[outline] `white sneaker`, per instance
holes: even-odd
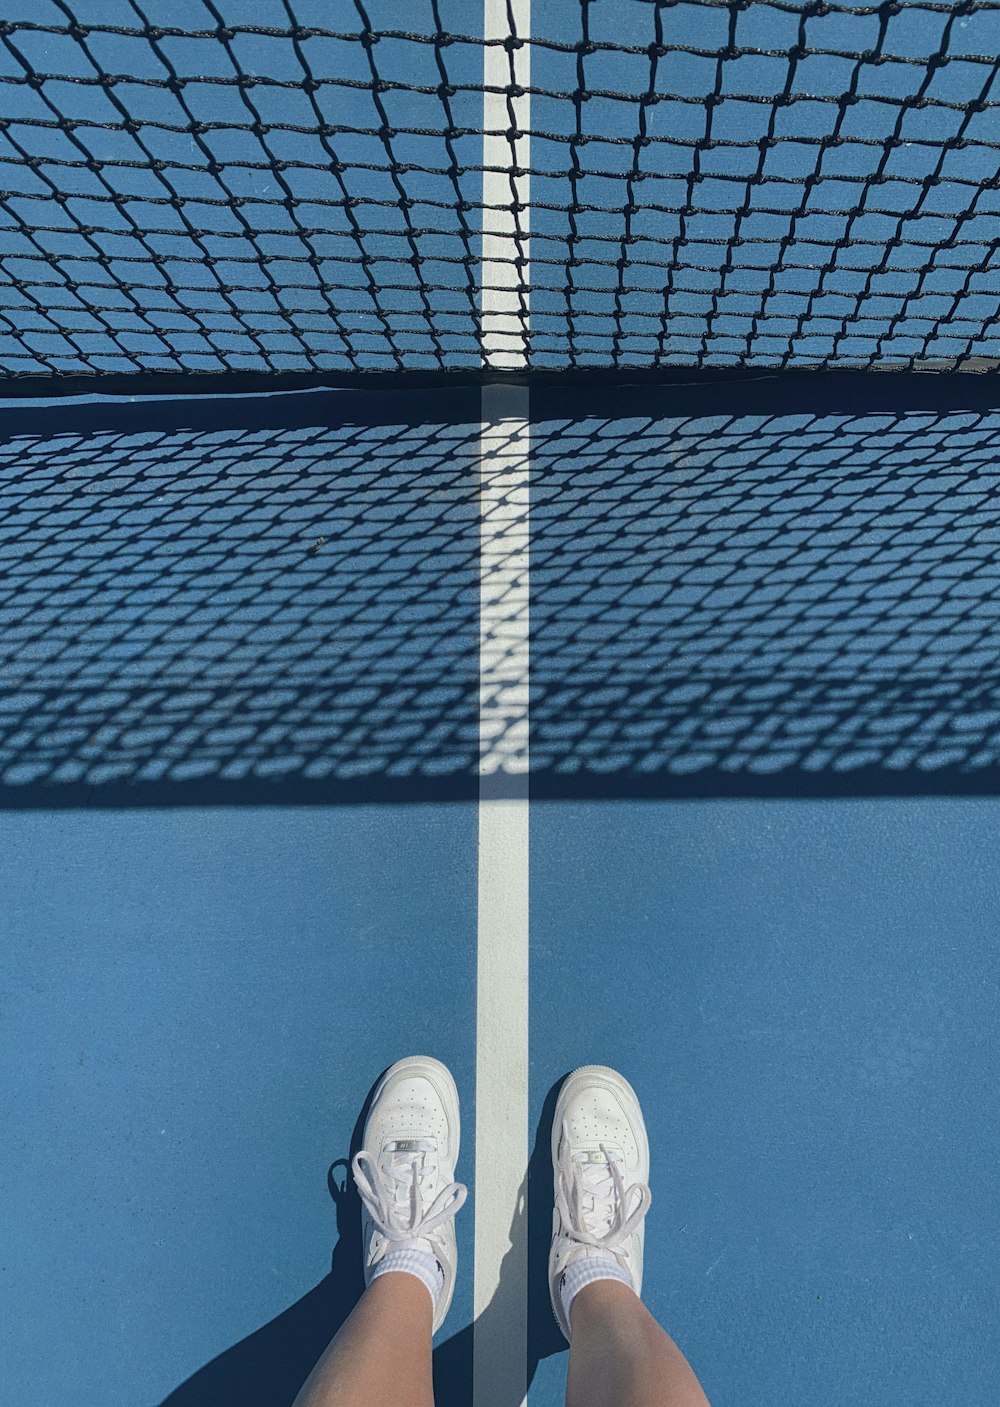
[[[453,1181],[460,1143],[460,1115],[457,1088],[447,1067],[433,1058],[416,1056],[399,1061],[385,1073],[375,1091],[363,1134],[363,1146],[351,1163],[362,1204],[362,1227],[366,1287],[376,1266],[391,1249],[428,1251],[435,1256],[445,1277],[433,1323],[434,1333],[441,1326],[452,1301],[457,1265],[457,1248],[453,1218],[465,1201],[468,1188]]]
[[[643,1219],[650,1205],[648,1139],[638,1099],[625,1077],[605,1066],[585,1066],[568,1075],[560,1091],[554,1114],[551,1143],[555,1184],[555,1203],[549,1263],[550,1296],[555,1316],[566,1339],[570,1341],[570,1326],[562,1305],[560,1280],[568,1265],[582,1257],[611,1255],[628,1276],[637,1295],[641,1293],[644,1243]]]

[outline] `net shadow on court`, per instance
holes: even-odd
[[[0,534],[6,567],[0,600],[0,806],[22,807],[318,803],[473,799],[478,789],[478,397],[471,392],[403,396],[388,414],[380,396],[318,394],[212,402],[24,408],[0,440]],[[852,389],[807,382],[796,407],[786,380],[732,387],[619,388],[583,397],[539,392],[532,399],[532,794],[537,797],[813,795],[993,792],[1000,749],[1000,588],[995,521],[1000,425],[981,377],[911,377],[913,409],[849,406]]]

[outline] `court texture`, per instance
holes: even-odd
[[[418,1052],[446,1061],[462,1095],[458,1290],[434,1349],[441,1407],[558,1407],[568,1351],[549,1310],[550,1122],[560,1079],[582,1063],[619,1068],[641,1097],[652,1149],[644,1299],[691,1360],[714,1406],[995,1407],[1000,1398],[998,1134],[1000,913],[1000,66],[995,2],[850,4],[792,0],[411,0],[8,0],[0,24],[0,1202],[4,1225],[0,1381],[18,1407],[286,1407],[361,1292],[360,1204],[348,1172],[369,1090],[389,1063]]]

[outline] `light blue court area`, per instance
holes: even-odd
[[[1000,429],[982,394],[887,412],[831,392],[797,398],[766,384],[740,393],[693,392],[533,393],[531,472],[531,749],[527,1284],[502,1281],[491,1322],[527,1303],[529,1402],[561,1404],[567,1355],[549,1310],[545,1268],[551,1223],[549,1124],[558,1080],[579,1063],[610,1063],[632,1080],[645,1107],[653,1158],[644,1299],[689,1354],[715,1407],[770,1407],[774,1402],[996,1405],[1000,1370],[992,1326],[998,1290],[997,1132],[1000,822],[996,522]],[[178,405],[20,409],[1,442],[4,582],[0,782],[5,1150],[0,1191],[12,1231],[2,1324],[6,1379],[24,1407],[286,1406],[360,1290],[359,1206],[344,1178],[369,1088],[389,1062],[420,1049],[448,1060],[464,1102],[460,1179],[473,1186],[477,1135],[496,1113],[476,1101],[477,1045],[480,465],[477,397],[415,393],[385,414],[379,397],[313,395]],[[472,1384],[475,1195],[458,1218],[461,1277],[435,1356],[441,1407],[521,1407]]]
[[[997,1399],[1000,1369],[991,1334],[1000,1241],[994,1182],[1000,1141],[990,1110],[1000,1069],[997,1010],[1000,807],[995,800],[739,800],[539,804],[533,810],[532,1111],[538,1114],[555,1075],[585,1062],[612,1063],[634,1082],[650,1128],[652,1206],[647,1218],[644,1299],[693,1362],[713,1405],[803,1401],[831,1407],[855,1394],[883,1403],[961,1401],[986,1407]],[[562,1356],[540,1361],[532,1401],[559,1404]],[[538,1350],[545,1355],[557,1347],[541,1318]]]
[[[447,1029],[448,1059],[464,1090],[474,1079],[474,808],[457,803],[449,808],[148,810],[13,814],[3,816],[5,1147],[2,1181],[8,1228],[3,1342],[8,1391],[33,1404],[289,1402],[360,1291],[360,1207],[344,1161],[359,1144],[361,1107],[379,1072],[409,1049],[440,1049]],[[464,1277],[456,1292],[454,1323],[471,1318],[471,1280]],[[471,1265],[471,1216],[459,1224],[460,1252]],[[474,1125],[469,1121],[465,1157],[474,1157]],[[465,1368],[456,1360],[451,1375],[460,1387]]]

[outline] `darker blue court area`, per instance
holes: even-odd
[[[1,790],[9,806],[221,804],[469,797],[478,744],[478,408],[474,396],[403,396],[387,416],[382,397],[322,392],[302,395],[0,410],[0,530],[5,568],[0,590]]]
[[[533,437],[533,563],[538,604],[533,620],[533,768],[536,796],[544,794],[834,795],[993,791],[996,785],[1000,666],[997,494],[1000,418],[989,408],[923,409],[914,390],[915,408],[853,410],[849,395],[818,409],[763,383],[756,413],[726,413],[722,394],[710,411],[684,413],[685,389],[634,400],[634,415],[615,414],[613,393],[600,408],[538,421]]]

